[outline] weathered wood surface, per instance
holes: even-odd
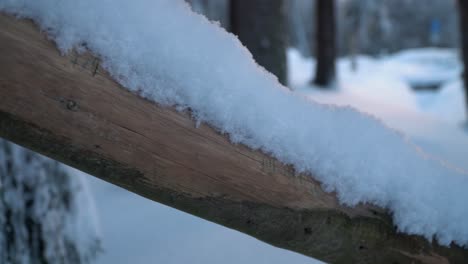
[[[271,244],[333,263],[468,263],[468,252],[454,245],[449,248],[430,243],[421,237],[399,234],[384,210],[366,205],[350,208],[339,205],[334,194],[325,193],[317,182],[307,175],[296,175],[291,168],[258,151],[253,151],[243,146],[231,144],[227,138],[205,125],[196,128],[188,114],[161,107],[142,99],[120,87],[99,65],[99,60],[88,54],[61,56],[53,44],[29,21],[19,21],[0,13],[0,136],[53,158],[145,197],[245,233]],[[156,224],[158,219],[148,219]]]

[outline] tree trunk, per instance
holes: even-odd
[[[458,0],[459,20],[460,33],[461,45],[461,52],[464,68],[462,76],[463,78],[465,94],[465,101],[466,109],[468,109],[468,2],[465,0]]]
[[[209,0],[184,0],[191,5],[193,11],[204,15],[210,20],[214,21],[218,21],[222,27],[226,29],[229,28],[229,4],[230,0],[215,0],[217,1]]]
[[[317,62],[316,72],[314,84],[323,87],[327,87],[331,85],[335,78],[335,68],[336,46],[335,36],[336,32],[335,23],[335,0],[316,0],[316,53],[315,51]]]
[[[335,194],[323,192],[319,183],[309,175],[298,174],[294,170],[263,153],[237,144],[231,144],[227,138],[206,125],[197,126],[188,114],[161,107],[135,95],[120,86],[100,67],[97,59],[89,54],[61,56],[52,43],[29,22],[0,15],[0,132],[0,136],[44,154],[150,199],[248,234],[273,245],[333,263],[466,263],[468,251],[455,245],[444,247],[419,236],[398,233],[386,211],[370,205],[361,205],[351,208],[339,204]]]
[[[284,0],[257,0],[253,1],[247,0],[230,0],[230,29],[233,34],[237,35],[242,43],[249,49],[257,63],[276,76],[281,83],[287,85],[286,44],[286,21],[284,4]]]

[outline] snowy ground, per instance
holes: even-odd
[[[428,152],[458,167],[468,170],[468,165],[463,159],[468,156],[468,136],[464,129],[465,112],[463,102],[463,92],[459,75],[460,67],[454,56],[454,51],[426,49],[410,51],[386,58],[374,59],[367,57],[359,57],[357,73],[351,72],[349,60],[343,59],[339,61],[339,80],[334,91],[325,91],[313,88],[308,85],[314,65],[312,60],[303,58],[294,50],[288,50],[291,86],[296,92],[301,93],[319,102],[353,106],[361,111],[375,115],[388,125],[405,133]],[[103,246],[105,251],[97,263],[225,263],[289,263],[294,264],[315,262],[309,258],[270,246],[245,235],[156,203],[89,176],[91,188],[95,196],[102,228]],[[409,80],[429,81],[442,78],[446,84],[438,91],[414,93],[409,87]],[[422,60],[427,61],[427,58],[440,58],[442,55],[444,63],[437,60],[433,66],[429,63],[417,64]],[[434,69],[445,67],[443,71]]]
[[[308,84],[315,65],[314,60],[302,58],[297,51],[290,49],[288,53],[288,61],[290,81],[293,90],[304,95],[317,102],[351,106],[361,111],[374,115],[388,126],[404,133],[427,152],[455,166],[467,171],[468,165],[465,158],[468,153],[468,139],[464,98],[461,76],[461,65],[454,50],[428,48],[401,52],[392,56],[379,59],[375,59],[365,56],[358,57],[358,72],[352,72],[349,59],[340,59],[338,63],[338,71],[339,79],[333,91],[327,91],[311,88]],[[410,87],[410,82],[430,82],[435,80],[442,81],[443,85],[436,91],[413,91]]]
[[[271,246],[236,231],[229,229],[151,201],[90,176],[89,181],[95,197],[97,209],[100,218],[104,252],[98,259],[97,264],[157,263],[172,264],[186,263],[197,264],[221,263],[226,264],[253,263],[258,264],[279,264],[288,263],[295,264],[316,263],[307,257]]]

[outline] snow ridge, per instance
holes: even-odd
[[[468,245],[468,207],[464,204],[468,199],[468,176],[463,172],[451,169],[426,155],[401,134],[386,127],[376,119],[350,108],[316,104],[294,94],[279,84],[276,78],[255,63],[251,56],[234,35],[228,33],[202,16],[193,13],[184,1],[164,0],[100,0],[0,0],[0,10],[34,19],[56,42],[61,51],[65,52],[84,45],[102,58],[105,67],[123,86],[144,97],[166,106],[176,106],[182,110],[190,107],[198,121],[208,123],[223,133],[228,133],[233,143],[242,143],[271,154],[284,162],[293,164],[298,171],[307,171],[323,183],[324,188],[329,191],[336,191],[341,202],[350,205],[355,205],[360,202],[370,202],[390,209],[399,230],[407,233],[423,235],[428,239],[437,238],[440,243],[447,245],[452,241],[460,245]]]

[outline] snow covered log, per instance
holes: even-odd
[[[52,43],[30,21],[18,20],[0,13],[0,136],[150,199],[248,234],[270,244],[332,263],[467,263],[468,251],[455,245],[443,247],[422,237],[398,233],[389,215],[385,210],[367,205],[350,208],[340,205],[334,194],[324,192],[312,177],[295,173],[293,169],[258,151],[253,151],[244,146],[231,144],[227,138],[202,123],[198,128],[188,114],[158,106],[133,94],[119,86],[99,65],[99,60],[90,54],[80,55],[76,53],[62,56]]]

